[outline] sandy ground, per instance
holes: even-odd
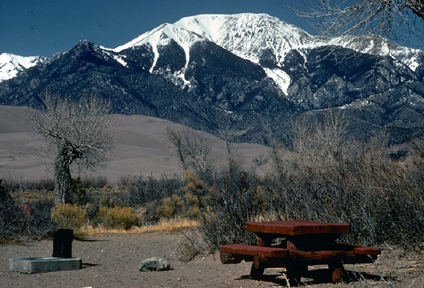
[[[51,256],[52,250],[52,240],[34,241],[30,240],[17,244],[0,245],[0,287],[138,287],[276,287],[287,286],[284,277],[284,269],[266,269],[266,275],[263,281],[249,279],[250,263],[245,263],[226,265],[221,264],[217,255],[211,255],[204,257],[199,257],[187,264],[180,261],[178,247],[185,237],[181,234],[150,233],[137,235],[129,234],[89,236],[86,241],[73,241],[73,256],[82,258],[83,269],[75,271],[62,271],[28,275],[9,271],[9,258],[26,257],[44,257]],[[315,282],[311,279],[301,278],[308,287],[424,287],[424,264],[422,255],[415,254],[411,255],[405,254],[398,249],[383,248],[383,254],[375,264],[345,266],[348,271],[365,272],[363,280],[342,284],[323,283],[321,279]],[[142,260],[155,256],[169,260],[172,270],[157,272],[140,272],[138,268]],[[321,267],[312,267],[313,275],[325,275],[322,269],[314,270]],[[382,275],[385,279],[377,281]]]
[[[167,140],[165,128],[182,129],[180,125],[162,119],[140,115],[127,116],[121,115],[113,115],[115,123],[111,129],[115,136],[115,146],[106,164],[106,168],[86,175],[96,177],[100,176],[105,177],[112,182],[118,181],[121,177],[146,176],[156,176],[182,174],[181,167],[176,156]],[[53,169],[51,157],[47,152],[45,142],[34,134],[31,123],[27,117],[26,107],[0,106],[0,178],[24,181],[43,179],[52,179]],[[261,145],[244,143],[237,145],[238,152],[246,167],[250,166],[254,158],[267,154],[268,148]],[[202,133],[212,148],[212,158],[217,160],[218,164],[226,159],[226,142],[207,133]],[[258,172],[261,173],[270,168],[264,165]]]

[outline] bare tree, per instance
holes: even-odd
[[[408,37],[412,34],[420,38],[422,37],[422,27],[417,26],[417,17],[424,19],[424,0],[358,0],[354,1],[348,0],[321,0],[308,2],[301,7],[293,7],[298,15],[309,20],[321,35],[364,35],[373,34],[382,36],[386,38],[398,40],[406,40],[398,37]]]
[[[77,164],[80,169],[89,169],[94,170],[99,167],[106,158],[114,143],[113,135],[108,129],[111,125],[113,121],[112,117],[108,116],[110,112],[110,104],[95,97],[84,97],[77,101],[73,101],[66,98],[56,98],[48,95],[43,99],[44,105],[44,109],[40,110],[30,110],[29,117],[35,125],[35,131],[44,137],[52,149],[52,153],[56,153],[54,160],[54,200],[55,204],[61,203],[64,204],[68,202],[71,182],[71,170],[72,164]]]
[[[324,159],[327,161],[332,161],[343,153],[341,153],[347,143],[347,137],[351,121],[350,117],[345,114],[345,111],[340,109],[329,107],[323,114],[321,120],[317,119],[316,116],[304,114],[293,120],[291,124],[293,133],[293,150],[297,156],[297,162],[314,163],[317,158]]]
[[[316,138],[318,143],[320,143],[321,148],[325,153],[327,157],[333,158],[339,153],[341,148],[346,144],[346,139],[351,123],[351,119],[346,114],[344,110],[330,107],[325,111],[322,123],[323,124],[319,125],[316,131]]]
[[[199,134],[190,129],[186,128],[174,129],[166,126],[166,133],[168,140],[172,145],[175,150],[175,152],[178,156],[184,170],[191,169],[204,180],[210,176],[212,160],[210,156],[211,146],[202,133]]]

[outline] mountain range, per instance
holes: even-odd
[[[41,57],[28,58],[4,53],[0,55],[0,105],[29,106],[38,107],[42,96],[47,93],[75,98],[92,94],[111,101],[114,113],[130,115],[138,114],[157,117],[211,133],[230,141],[268,144],[271,137],[287,142],[291,138],[290,123],[295,118],[306,113],[319,115],[329,108],[342,109],[352,119],[350,127],[351,134],[358,138],[366,138],[381,130],[388,132],[391,143],[401,143],[423,134],[424,130],[424,55],[422,51],[399,46],[378,36],[333,38],[313,36],[298,28],[266,14],[245,14],[232,15],[200,15],[184,18],[173,24],[164,24],[114,49],[103,47],[85,40],[70,49],[47,58]]]

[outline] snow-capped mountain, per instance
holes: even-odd
[[[201,15],[184,18],[173,24],[164,24],[117,48],[105,48],[83,40],[70,49],[43,61],[8,80],[0,83],[0,104],[13,105],[37,105],[40,95],[46,93],[76,97],[86,94],[93,94],[111,100],[114,112],[128,114],[144,114],[162,118],[218,134],[223,130],[229,130],[235,140],[267,143],[264,128],[275,138],[288,139],[290,119],[304,113],[320,113],[330,106],[343,109],[353,118],[352,133],[363,138],[382,128],[393,131],[393,142],[401,142],[424,132],[424,55],[422,51],[401,47],[379,37],[372,36],[364,37],[330,38],[313,36],[298,28],[269,15],[248,13],[232,15]]]
[[[387,40],[377,36],[360,37],[354,36],[346,36],[333,38],[314,36],[297,27],[266,14],[257,14],[246,13],[233,15],[201,15],[183,18],[173,24],[164,24],[149,32],[145,33],[131,41],[114,49],[115,52],[149,43],[153,47],[164,45],[171,40],[175,41],[187,51],[192,44],[197,41],[209,40],[240,57],[260,64],[262,54],[268,51],[272,51],[275,62],[279,67],[286,55],[291,49],[308,49],[332,45],[351,49],[363,53],[397,57],[401,54],[419,53],[419,50],[401,47]]]
[[[243,13],[234,15],[201,15],[183,18],[173,24],[164,24],[151,31],[145,33],[131,41],[112,50],[118,53],[126,49],[143,45],[151,45],[155,56],[155,60],[149,70],[152,74],[159,56],[158,47],[169,45],[169,41],[174,41],[184,49],[186,63],[182,69],[175,74],[186,81],[184,75],[184,71],[190,61],[190,46],[199,41],[210,41],[240,57],[261,65],[269,77],[273,79],[286,94],[292,79],[280,68],[287,54],[294,49],[305,55],[306,50],[315,49],[321,47],[336,46],[354,50],[361,53],[384,56],[389,56],[415,70],[419,64],[418,58],[422,55],[422,51],[399,46],[387,40],[377,36],[360,37],[348,36],[332,38],[313,36],[299,28],[266,14]]]
[[[315,41],[313,37],[301,29],[266,14],[257,14],[245,13],[233,15],[201,15],[183,18],[173,24],[164,24],[149,32],[145,33],[131,41],[114,49],[115,52],[142,45],[150,45],[155,53],[155,59],[159,57],[157,47],[164,46],[172,40],[185,50],[186,65],[177,74],[184,79],[184,71],[190,61],[190,47],[197,41],[210,41],[240,57],[259,64],[265,55],[272,54],[272,61],[279,67],[288,52],[293,49],[310,47],[324,44],[324,42]],[[290,79],[283,71],[266,67],[265,72],[278,83],[282,90],[286,92]],[[155,60],[149,71],[153,72],[156,62]]]
[[[119,52],[125,49],[149,43],[153,46],[162,45],[171,39],[183,46],[188,48],[195,42],[205,40],[210,41],[235,54],[240,57],[251,61],[255,63],[259,63],[261,54],[265,51],[272,50],[276,57],[277,64],[283,59],[285,54],[292,49],[303,47],[311,46],[315,38],[299,28],[295,27],[267,14],[257,14],[243,13],[245,14],[227,15],[201,15],[183,18],[173,24],[164,24],[153,30],[144,34],[125,44],[114,49],[114,51]]]
[[[7,53],[2,53],[0,56],[0,82],[4,80],[10,79],[18,75],[18,73],[29,68],[34,66],[39,63],[45,59],[43,57],[35,56],[26,57]]]

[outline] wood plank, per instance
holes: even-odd
[[[290,258],[296,262],[307,263],[308,265],[317,264],[328,264],[334,261],[342,261],[342,263],[346,264],[367,263],[371,263],[375,260],[377,256],[373,255],[366,255],[356,254],[351,250],[347,251],[343,250],[325,251],[303,251],[298,250],[294,251],[290,251]]]
[[[358,246],[353,249],[353,251],[355,254],[366,255],[380,255],[382,250],[374,247],[370,247]]]
[[[302,235],[331,234],[346,234],[350,233],[350,225],[348,224],[328,223],[311,221],[301,220],[293,220],[289,221],[280,221],[258,222],[246,222],[246,230],[251,232],[258,233],[266,233],[291,236]]]
[[[354,257],[355,255],[352,250],[348,251],[339,250],[335,251],[309,251],[293,250],[295,251],[290,251],[290,257],[296,261],[302,261],[300,262],[309,261],[314,261],[318,260],[322,261],[329,262],[335,259],[339,259],[341,257]]]
[[[249,255],[253,256],[259,253],[264,257],[271,258],[283,258],[289,256],[289,251],[286,249],[274,247],[269,247],[257,246],[241,244],[227,244],[229,245],[224,245],[220,247],[220,252],[223,253],[232,254],[245,255]]]
[[[381,254],[381,249],[375,247],[361,246],[340,242],[336,242],[333,249],[331,250],[352,250],[355,254],[364,255],[371,255],[375,256]]]

